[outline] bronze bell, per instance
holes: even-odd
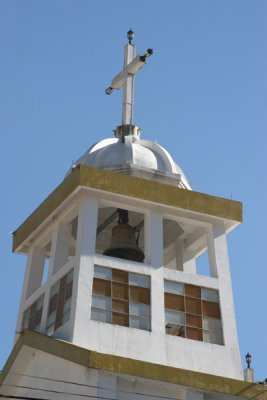
[[[138,246],[136,240],[134,228],[128,224],[128,211],[126,210],[118,209],[119,218],[118,223],[116,226],[112,228],[112,233],[111,244],[109,248],[105,250],[103,254],[109,256],[133,261],[142,262],[144,259],[144,254],[142,250]]]

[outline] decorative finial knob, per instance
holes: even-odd
[[[251,369],[250,368],[251,360],[252,358],[250,354],[248,352],[245,357],[247,365],[247,368]]]
[[[131,43],[134,38],[134,33],[131,28],[130,29],[127,33],[127,37],[129,42],[130,45]]]

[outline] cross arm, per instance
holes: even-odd
[[[153,50],[152,49],[148,49],[143,55],[137,55],[125,68],[122,72],[121,72],[113,79],[110,87],[106,89],[105,93],[109,95],[112,93],[113,89],[119,89],[123,86],[124,82],[125,79],[136,74],[145,64],[148,57],[153,54]]]

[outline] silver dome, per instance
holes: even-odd
[[[191,190],[189,183],[185,175],[181,169],[173,160],[169,153],[162,147],[154,141],[146,140],[141,140],[137,135],[129,135],[122,138],[110,138],[102,140],[90,147],[83,156],[76,161],[75,165],[83,164],[97,168],[101,168],[139,177],[144,179],[153,180],[174,185],[183,188]]]

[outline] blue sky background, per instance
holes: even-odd
[[[115,1],[65,0],[0,0],[0,86],[1,184],[0,263],[1,267],[0,292],[1,321],[0,330],[0,367],[5,363],[12,346],[26,258],[11,253],[11,237],[8,233],[16,228],[61,181],[71,164],[94,142],[112,136],[112,130],[121,123],[121,93],[115,92],[110,96],[105,96],[104,91],[121,68],[123,61],[123,47],[126,43],[126,33],[131,26],[135,33],[135,42],[140,53],[152,46],[154,54],[136,79],[135,122],[141,129],[143,138],[156,140],[168,150],[187,175],[194,190],[241,201],[244,205],[244,223],[229,236],[229,247],[239,339],[242,358],[248,350],[252,356],[257,381],[267,377],[267,319],[266,258],[267,194],[266,175],[267,83],[266,79],[267,63],[267,2],[259,0],[155,0]]]

